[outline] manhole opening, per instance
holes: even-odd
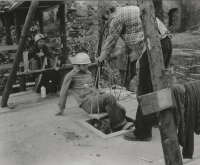
[[[120,132],[120,131],[113,132],[110,126],[110,120],[108,116],[106,116],[98,120],[96,119],[92,119],[85,121],[97,130],[105,134],[105,135],[109,135],[113,133]],[[127,121],[130,122],[135,122],[133,119],[126,116]]]

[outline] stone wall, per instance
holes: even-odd
[[[189,29],[194,30],[196,27],[196,29],[200,26],[199,21],[200,23],[200,1],[198,0],[170,0],[172,1],[167,0],[163,0],[162,3],[162,13],[159,14],[157,10],[156,12],[159,16],[158,17],[162,14],[161,20],[162,20],[165,25],[173,32],[185,31],[185,30]]]
[[[168,0],[164,0],[162,4],[163,10],[163,22],[166,26],[171,32],[175,32],[180,31],[182,25],[181,25],[182,9],[181,4],[181,0],[174,0],[170,1]]]

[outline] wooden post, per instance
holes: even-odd
[[[14,14],[15,32],[16,30],[16,43],[19,44],[19,42],[21,34],[21,28],[20,17],[18,11],[15,11]],[[20,86],[20,91],[26,91],[26,77],[21,77],[19,78]],[[19,67],[19,71],[22,72],[24,71],[24,67]],[[23,61],[23,57],[21,57],[21,61]]]
[[[43,21],[43,13],[40,13],[39,16],[39,21],[40,33],[44,34],[44,30]]]
[[[144,29],[145,36],[148,39],[146,39],[149,64],[151,74],[151,78],[153,87],[153,90],[156,91],[163,89],[167,87],[167,80],[165,75],[165,71],[163,59],[161,46],[160,41],[160,37],[157,29],[157,24],[155,16],[155,12],[153,4],[151,0],[140,0],[138,1],[139,5]],[[161,139],[162,143],[164,156],[166,165],[181,165],[183,164],[179,146],[177,136],[176,128],[175,126],[173,114],[171,109],[167,109],[158,113],[159,127],[161,135]],[[147,40],[149,40],[149,46],[147,41]]]
[[[70,63],[69,58],[68,60],[69,48],[67,46],[67,38],[66,25],[65,21],[66,15],[65,8],[65,4],[60,4],[59,9],[58,8],[60,15],[60,34],[62,46],[62,53],[61,64],[63,64]],[[61,88],[62,84],[62,83],[67,72],[66,70],[66,72],[62,72],[61,77],[59,84],[59,89]]]
[[[6,44],[8,45],[12,45],[13,44],[12,41],[10,27],[10,13],[5,13],[5,18],[4,16],[5,22],[5,26],[6,40]]]
[[[62,63],[65,64],[68,62],[68,55],[69,51],[68,53],[67,40],[66,28],[65,17],[66,16],[65,9],[65,4],[61,4],[59,8],[60,12],[60,30],[61,28],[60,33],[61,37],[62,49]]]
[[[18,11],[15,11],[14,14],[14,21],[15,25],[16,37],[16,43],[19,44],[19,42],[21,34],[21,26],[20,17]]]
[[[20,60],[23,53],[24,46],[26,43],[30,29],[32,23],[39,3],[39,1],[32,1],[30,6],[29,11],[26,18],[24,27],[21,38],[19,44],[19,45],[15,58],[14,62],[12,67],[7,81],[6,86],[4,90],[1,102],[1,106],[2,108],[7,106],[7,102],[9,97],[9,92],[12,87],[12,82],[16,76],[17,70],[19,66]]]

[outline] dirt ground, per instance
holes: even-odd
[[[193,35],[189,32],[183,32],[185,33],[180,33],[172,34],[172,40],[173,48],[179,49],[177,48],[192,49],[196,49],[200,50],[200,36],[198,35]]]

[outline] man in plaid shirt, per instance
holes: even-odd
[[[115,47],[119,37],[124,41],[126,50],[130,52],[128,57],[130,61],[129,67],[131,67],[130,71],[131,73],[131,80],[135,75],[136,62],[139,58],[140,69],[139,67],[139,82],[137,92],[139,96],[149,93],[153,91],[151,80],[147,54],[145,41],[144,40],[144,35],[143,31],[142,22],[140,18],[140,14],[139,7],[135,6],[131,6],[119,7],[117,3],[112,1],[103,1],[100,6],[100,12],[101,18],[105,21],[107,21],[109,25],[108,34],[100,56],[98,60],[99,64],[103,62],[106,58],[106,57],[110,55]],[[124,138],[128,140],[139,141],[147,141],[151,140],[152,136],[152,120],[155,115],[150,115],[142,116],[142,114],[139,105],[136,116],[136,128],[134,131],[124,134]],[[165,66],[167,67],[169,63],[172,51],[171,38],[168,31],[161,21],[157,18],[158,29],[160,36],[163,55]],[[119,54],[124,52],[120,51],[122,52],[118,53]]]

